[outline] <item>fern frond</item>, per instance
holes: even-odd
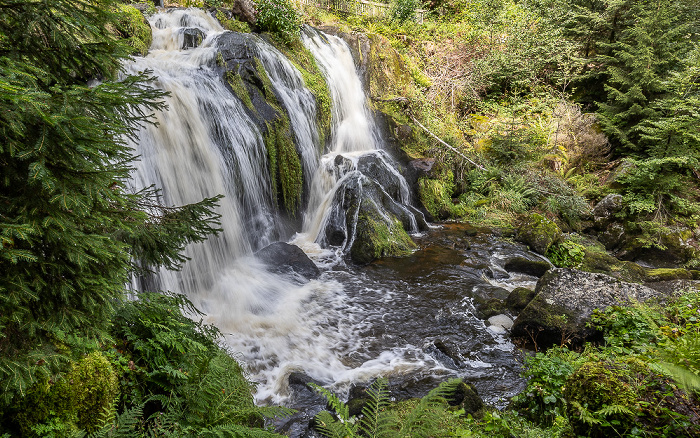
[[[349,410],[348,406],[343,402],[334,394],[330,391],[313,383],[309,383],[308,385],[325,397],[331,409],[335,411],[341,421],[346,422],[350,419]]]
[[[447,405],[446,398],[452,396],[457,390],[462,383],[462,379],[450,379],[432,390],[418,402],[415,408],[410,411],[404,421],[402,421],[400,433],[402,436],[421,437],[427,437],[431,436],[441,420],[441,415],[440,408],[446,409]]]
[[[324,436],[328,438],[354,438],[358,436],[356,433],[356,426],[348,421],[338,421],[329,411],[320,411],[315,417],[315,429],[319,431]]]
[[[617,415],[621,414],[633,416],[634,412],[626,406],[617,404],[610,405],[606,405],[602,407],[602,408],[595,412],[596,415],[602,415],[603,417],[607,417],[613,415]]]
[[[700,376],[687,368],[664,362],[657,365],[664,373],[670,376],[681,386],[689,391],[700,392]]]
[[[579,415],[579,419],[586,424],[590,425],[588,426],[598,425],[602,423],[602,421],[594,417],[587,408],[583,406],[579,403],[575,401],[571,401],[571,405],[575,408]]]
[[[389,403],[389,392],[386,380],[380,377],[366,390],[369,400],[362,410],[362,418],[359,428],[363,435],[372,438],[376,437],[389,438],[397,433],[396,418],[387,410]]]

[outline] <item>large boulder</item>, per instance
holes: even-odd
[[[320,271],[313,261],[297,246],[288,244],[283,242],[275,242],[263,248],[256,253],[256,257],[266,265],[270,271],[284,275],[292,274],[306,280],[317,279],[320,275]]]
[[[562,236],[562,231],[556,223],[539,214],[534,213],[524,219],[519,226],[516,237],[517,240],[529,246],[534,251],[544,255],[551,246],[561,240]]]
[[[627,283],[605,274],[584,272],[573,269],[558,269],[549,270],[538,282],[535,290],[536,295],[521,312],[515,321],[512,331],[512,336],[535,341],[539,347],[546,347],[566,341],[579,342],[589,339],[595,334],[595,330],[586,325],[595,309],[603,309],[611,306],[664,298],[665,294],[639,284]]]
[[[520,256],[509,258],[504,265],[504,269],[508,272],[515,272],[540,277],[550,269],[553,265],[547,261],[542,259],[536,260],[531,259]]]
[[[427,229],[427,224],[422,214],[410,205],[410,196],[405,182],[393,167],[388,156],[381,151],[372,151],[354,159],[341,155],[335,157],[329,172],[333,173],[340,182],[335,192],[319,238],[319,243],[326,246],[342,246],[355,263],[368,263],[379,257],[407,255],[416,248],[408,233]]]

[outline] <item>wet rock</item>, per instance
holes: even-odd
[[[615,219],[614,215],[620,211],[623,207],[622,203],[623,199],[621,194],[611,194],[604,197],[601,201],[597,203],[592,212],[593,216],[594,227],[600,231],[606,230],[607,228]]]
[[[270,104],[272,100],[278,103],[282,101],[276,94],[276,90],[265,90],[265,82],[256,68],[258,55],[257,50],[258,43],[254,36],[235,32],[225,32],[217,36],[211,44],[218,49],[220,56],[217,57],[217,67],[224,82],[230,84],[229,77],[235,77],[240,79],[240,87],[231,87],[232,94],[242,101],[250,103],[250,107],[246,104],[248,114],[262,132],[268,132],[268,126],[288,116]],[[269,91],[273,95],[266,95]]]
[[[611,250],[615,249],[623,245],[623,243],[627,240],[624,227],[618,223],[611,223],[605,230],[601,231],[598,235],[598,240],[604,245],[606,249]]]
[[[516,238],[519,241],[529,246],[532,250],[544,255],[551,245],[560,241],[562,237],[562,232],[556,223],[539,214],[535,213],[524,219],[517,231]]]
[[[255,255],[261,261],[273,272],[281,274],[294,274],[308,280],[315,279],[320,276],[320,271],[313,261],[297,246],[288,244],[283,242],[275,242],[260,250]]]
[[[505,304],[507,308],[517,313],[524,309],[527,305],[536,295],[535,291],[522,287],[518,287],[511,292],[505,300]]]
[[[354,263],[367,264],[380,257],[409,255],[416,247],[408,233],[427,229],[428,225],[423,215],[410,205],[410,196],[408,188],[390,162],[390,158],[380,151],[374,151],[357,158],[355,166],[352,160],[341,155],[335,157],[333,171],[338,179],[342,178],[342,182],[335,192],[320,240],[322,245],[349,245],[346,249]]]
[[[586,326],[594,309],[605,309],[613,305],[621,305],[635,301],[642,302],[651,299],[662,299],[665,295],[650,288],[637,284],[624,282],[603,274],[584,272],[572,269],[553,269],[546,273],[538,282],[535,290],[536,296],[523,310],[516,319],[512,331],[512,336],[526,339],[535,338],[539,347],[547,347],[568,340],[579,343],[594,336],[595,330]]]
[[[506,330],[511,330],[513,326],[514,321],[508,316],[503,314],[493,316],[487,319],[489,326],[501,327]]]
[[[465,415],[479,416],[484,407],[483,401],[479,395],[476,387],[470,383],[462,381],[453,394],[447,398],[448,404],[451,406],[456,406],[464,410]]]
[[[490,298],[482,299],[476,298],[475,301],[476,309],[482,319],[487,319],[493,316],[503,313],[507,308],[503,300],[496,298]]]
[[[200,46],[206,36],[204,32],[197,28],[184,28],[182,30],[183,40],[181,48],[183,50],[195,48]]]
[[[416,159],[409,162],[409,166],[411,166],[417,173],[419,177],[424,176],[430,173],[435,163],[435,158],[422,158],[420,159]]]
[[[426,352],[432,355],[447,368],[455,369],[461,367],[461,361],[459,353],[455,349],[455,345],[448,345],[440,339],[434,341],[426,348]]]
[[[348,399],[347,404],[350,416],[357,416],[361,414],[365,406],[369,403],[370,399],[367,393],[367,388],[369,387],[363,385],[353,384],[350,388],[348,395]]]
[[[504,265],[504,269],[509,272],[516,272],[534,276],[540,277],[552,267],[550,263],[544,260],[532,260],[522,257],[516,257],[508,260]]]

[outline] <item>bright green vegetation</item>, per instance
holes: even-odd
[[[226,71],[226,78],[227,82],[232,89],[236,96],[242,100],[244,104],[250,111],[255,112],[255,109],[252,103],[252,101],[240,75],[232,71]]]
[[[295,215],[300,205],[303,187],[303,177],[300,157],[295,147],[288,114],[275,96],[273,86],[261,62],[256,59],[255,66],[258,77],[262,80],[264,99],[278,112],[278,119],[267,124],[267,131],[263,136],[268,153],[269,167],[273,191],[277,199],[281,200],[282,204],[288,213]]]
[[[255,0],[255,7],[257,12],[256,21],[256,25],[263,31],[269,32],[275,35],[285,43],[290,44],[299,38],[300,19],[298,13],[294,8],[289,0]]]
[[[313,95],[316,101],[317,109],[316,119],[321,149],[325,146],[325,140],[330,134],[332,119],[332,100],[326,79],[316,63],[315,59],[311,52],[301,43],[298,38],[289,44],[277,44],[277,48],[288,58],[301,74],[305,85]]]
[[[373,201],[363,200],[358,219],[355,242],[350,253],[353,260],[360,263],[368,263],[378,258],[385,257],[404,256],[410,254],[417,246],[410,237],[399,220],[395,219],[389,224],[386,219],[376,212],[374,205],[369,205]]]
[[[243,33],[249,33],[251,30],[249,24],[239,20],[234,17],[228,19],[225,14],[221,11],[217,11],[216,16],[217,19],[221,24],[224,29],[231,31]]]
[[[121,4],[117,6],[118,8],[118,19],[115,25],[118,35],[123,41],[133,48],[133,54],[144,56],[146,55],[151,44],[152,35],[150,26],[141,12],[132,5]]]

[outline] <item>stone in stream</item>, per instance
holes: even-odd
[[[515,272],[540,277],[552,267],[552,264],[544,260],[531,260],[524,257],[514,257],[507,260],[504,266],[504,269],[509,272]]]
[[[562,232],[556,223],[539,214],[535,213],[524,219],[518,229],[516,237],[517,240],[527,245],[534,251],[540,254],[546,254],[551,245],[560,241],[562,237]]]
[[[199,47],[206,36],[203,31],[197,28],[182,28],[183,41],[181,49],[185,50],[188,49]]]
[[[280,274],[295,274],[307,280],[315,279],[320,276],[320,271],[313,261],[298,246],[292,245],[282,242],[275,242],[260,250],[255,255],[261,261],[273,272]]]
[[[604,274],[583,272],[578,270],[557,268],[549,271],[538,281],[535,291],[537,295],[522,311],[515,321],[512,331],[512,336],[530,341],[534,340],[539,347],[546,347],[568,341],[579,343],[591,338],[595,333],[595,329],[585,326],[595,309],[604,309],[613,305],[624,305],[633,302],[642,302],[652,299],[663,299],[666,295],[643,285],[623,282],[613,277]]]

